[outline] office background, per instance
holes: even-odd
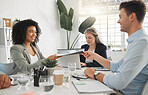
[[[66,31],[60,28],[59,19],[58,8],[57,10],[56,0],[0,0],[0,25],[2,28],[2,22],[3,24],[2,18],[11,18],[12,21],[17,18],[22,20],[30,18],[38,22],[40,27],[42,31],[42,33],[40,37],[40,40],[38,44],[40,49],[42,52],[44,56],[48,56],[54,53],[56,53],[56,49],[59,48],[66,48]],[[77,6],[78,0],[67,0],[69,1],[68,2],[65,2],[66,7],[67,5],[73,7],[75,10],[74,24],[73,29],[72,35],[76,35],[77,31],[77,28],[76,30],[78,20],[76,14],[77,16],[77,10],[78,10]]]
[[[40,37],[40,40],[38,44],[44,56],[46,57],[57,52],[56,49],[59,48],[66,48],[66,31],[60,28],[59,19],[58,8],[57,10],[56,0],[0,0],[0,27],[2,27],[3,22],[2,18],[11,18],[12,21],[17,18],[22,20],[30,18],[38,22],[40,27],[42,31],[42,33]],[[68,10],[71,6],[74,10],[73,28],[72,32],[71,41],[72,42],[74,38],[75,38],[78,32],[78,27],[81,22],[85,19],[90,16],[94,16],[96,18],[96,22],[93,26],[96,28],[100,38],[105,45],[108,46],[108,45],[112,47],[112,50],[123,50],[127,45],[126,40],[127,36],[125,33],[121,33],[120,29],[120,25],[117,23],[119,11],[118,8],[120,3],[126,0],[62,0],[66,6]],[[85,43],[85,37],[83,34],[79,42],[76,47],[80,47],[81,45]],[[148,12],[147,14],[143,24],[145,29],[148,30]],[[148,0],[143,0],[146,4],[148,9]]]

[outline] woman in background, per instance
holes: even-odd
[[[39,28],[38,23],[30,19],[28,19],[26,20],[20,21],[13,26],[12,34],[12,38],[14,46],[12,46],[10,51],[11,53],[12,58],[15,65],[14,64],[14,69],[12,74],[16,74],[18,72],[31,72],[32,67],[33,68],[37,68],[41,66],[43,66],[42,63],[43,62],[44,62],[46,58],[44,57],[37,46],[38,45],[36,45],[39,40],[39,36],[41,33],[40,26]],[[52,55],[47,58],[49,59],[53,59],[51,60],[55,59],[55,56],[57,55]]]
[[[85,36],[87,44],[81,46],[81,48],[85,49],[83,50],[86,51],[92,51],[100,55],[105,58],[107,58],[106,51],[106,47],[100,40],[97,33],[95,28],[90,28],[86,29],[84,33],[85,33]],[[83,55],[80,55],[80,60],[82,68],[83,67],[102,67],[102,65],[101,65],[94,60],[90,60],[86,59]]]

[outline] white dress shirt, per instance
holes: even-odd
[[[130,36],[129,37],[127,40],[128,44],[127,50],[125,55],[119,62],[115,63],[111,62],[110,65],[111,65],[110,69],[115,73],[113,74],[108,74],[104,76],[103,80],[104,84],[105,84],[110,87],[119,90],[121,90],[122,93],[126,95],[140,95],[144,85],[148,79],[148,36],[145,34],[143,29],[141,29],[137,31]]]

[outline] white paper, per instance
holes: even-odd
[[[77,50],[64,50],[57,54],[57,57],[61,56],[65,56],[70,55],[83,53],[84,49],[79,49]]]
[[[74,85],[79,93],[95,93],[100,92],[98,93],[105,92],[115,92],[113,90],[102,83],[98,81],[94,80],[84,80],[82,81],[74,80],[72,81]]]

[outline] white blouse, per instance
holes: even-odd
[[[38,61],[38,58],[36,54],[33,56],[30,54],[31,62],[30,63],[32,64]]]

